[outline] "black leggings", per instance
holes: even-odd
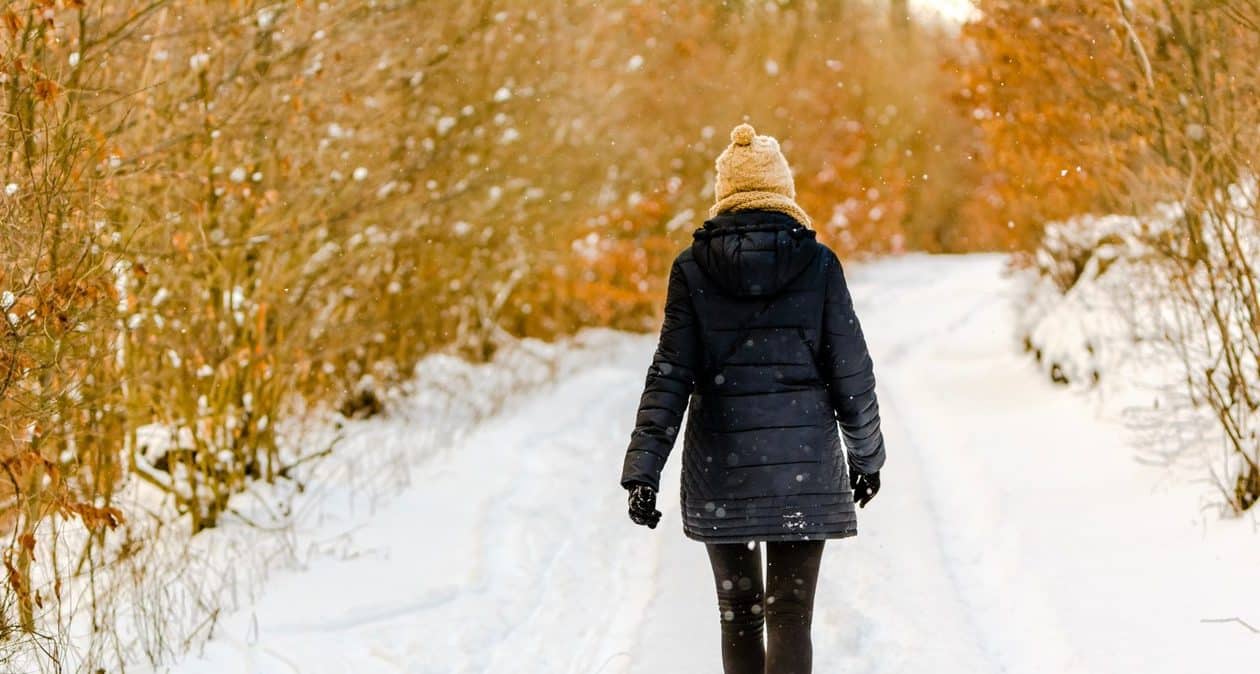
[[[725,674],[810,674],[812,666],[812,649],[810,630],[814,598],[824,541],[803,541],[799,542],[766,542],[767,582],[763,585],[760,546],[749,547],[745,544],[706,544],[714,574],[721,620],[722,652]],[[763,641],[767,621],[769,626],[768,637]]]

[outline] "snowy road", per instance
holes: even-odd
[[[1223,521],[1198,513],[1202,485],[1177,485],[1134,461],[1125,430],[1112,419],[1099,418],[1089,398],[1050,385],[1017,349],[1000,257],[909,257],[852,268],[849,280],[875,359],[889,458],[881,494],[861,515],[858,538],[828,543],[814,629],[816,672],[1014,672],[1179,673],[1235,670],[1260,652],[1260,636],[1235,623],[1206,623],[1201,620],[1238,616],[1260,626],[1259,536],[1248,521]],[[682,537],[677,500],[679,457],[672,458],[665,475],[662,525],[655,532],[629,524],[616,480],[654,340],[629,336],[599,364],[513,405],[452,447],[412,469],[410,486],[353,534],[355,556],[316,561],[300,572],[281,573],[256,605],[227,618],[204,654],[177,667],[180,673],[669,674],[719,674],[717,609],[703,547]]]

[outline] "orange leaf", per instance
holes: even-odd
[[[53,80],[43,79],[36,82],[34,86],[36,98],[45,103],[50,103],[56,98],[60,90],[59,86]]]

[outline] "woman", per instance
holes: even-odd
[[[836,254],[816,239],[807,214],[796,204],[792,174],[776,140],[742,123],[731,132],[732,143],[717,157],[716,200],[708,220],[671,266],[663,325],[624,462],[621,484],[629,491],[629,513],[633,522],[654,528],[661,517],[655,506],[660,474],[689,405],[682,473],[682,513],[685,535],[706,544],[717,588],[725,674],[807,674],[812,666],[810,631],[814,593],[825,539],[856,535],[854,493],[863,508],[879,490],[879,472],[885,457],[871,360]],[[759,541],[765,541],[767,569],[763,583]]]

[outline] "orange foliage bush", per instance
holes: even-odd
[[[965,219],[1009,222],[1016,248],[1029,251],[1039,241],[1042,224],[1081,213],[1119,209],[1128,206],[1126,187],[1158,179],[1159,166],[1150,160],[1152,133],[1140,123],[1140,113],[1132,103],[1141,93],[1112,4],[1074,0],[1052,3],[984,0],[978,3],[979,18],[965,25],[962,34],[973,50],[949,61],[947,68],[957,72],[962,84],[954,96],[957,105],[976,120],[982,135],[976,149],[981,168],[974,198],[965,205]]]

